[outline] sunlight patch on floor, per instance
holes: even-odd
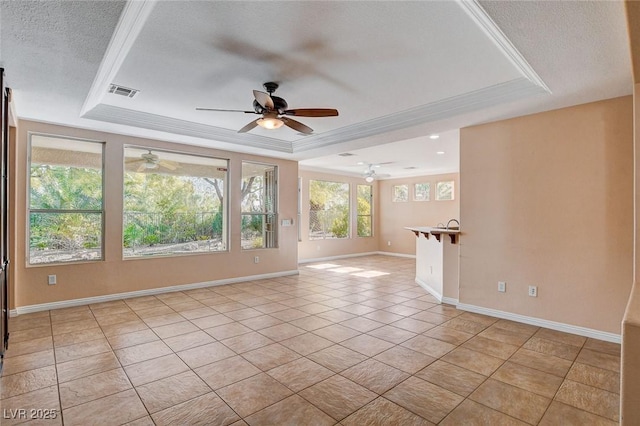
[[[340,265],[336,264],[324,263],[326,264],[319,264],[306,266],[309,268],[322,270],[332,268],[340,267]]]
[[[388,275],[391,273],[372,270],[368,271],[366,271],[350,274],[358,277],[369,278],[377,277],[381,276]]]
[[[362,268],[350,267],[341,267],[334,269],[330,269],[329,272],[346,273],[356,272],[363,271],[363,269]]]

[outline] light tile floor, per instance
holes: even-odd
[[[373,256],[300,266],[300,275],[123,300],[18,316],[10,320],[11,339],[0,384],[1,425],[19,424],[32,417],[58,414],[54,420],[35,419],[31,424],[100,425],[192,425],[334,425],[462,425],[615,425],[619,418],[619,345],[462,311],[441,304],[414,283],[414,260],[393,257]]]

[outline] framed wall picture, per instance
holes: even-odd
[[[436,187],[436,201],[447,201],[454,200],[454,181],[440,181],[442,182],[437,182]]]
[[[408,202],[409,198],[409,189],[407,184],[402,184],[404,185],[393,185],[392,201],[395,202]]]
[[[424,183],[418,183],[414,184],[414,188],[413,201],[430,201],[430,182]]]

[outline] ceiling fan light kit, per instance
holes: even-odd
[[[283,116],[314,117],[324,117],[339,116],[338,109],[319,108],[295,109],[288,109],[288,104],[284,99],[273,95],[279,84],[272,82],[268,82],[263,85],[267,93],[255,90],[254,91],[253,111],[235,110],[207,108],[196,108],[196,110],[205,111],[234,112],[238,112],[262,115],[263,117],[249,123],[239,130],[238,133],[244,133],[254,129],[257,125],[268,130],[278,129],[284,125],[303,134],[307,135],[313,133],[313,129],[296,120]]]
[[[264,117],[257,120],[257,124],[263,128],[270,130],[277,129],[283,126],[284,122],[276,117]]]

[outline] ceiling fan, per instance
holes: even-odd
[[[238,131],[238,133],[244,133],[249,131],[258,126],[271,130],[279,128],[284,125],[303,134],[311,134],[314,130],[302,123],[286,116],[309,117],[322,117],[339,116],[337,109],[318,108],[304,109],[288,109],[288,104],[284,99],[273,95],[279,86],[276,82],[268,82],[263,85],[267,93],[255,90],[253,92],[254,97],[253,106],[253,111],[221,109],[207,108],[196,108],[196,110],[205,111],[242,112],[244,113],[262,115],[262,117],[249,123]]]
[[[368,164],[368,168],[364,171],[363,175],[365,179],[365,181],[369,183],[373,182],[376,178],[380,178],[389,177],[391,176],[388,174],[377,174],[374,168],[377,168],[384,164],[389,164],[393,162],[386,162],[384,163],[380,163],[376,164],[370,163]]]
[[[148,150],[148,152],[140,155],[140,158],[137,158],[126,160],[125,163],[130,164],[140,163],[140,165],[136,171],[137,172],[142,172],[146,170],[153,170],[157,169],[161,167],[172,171],[177,169],[179,166],[179,164],[175,162],[167,160],[163,160],[157,155]]]

